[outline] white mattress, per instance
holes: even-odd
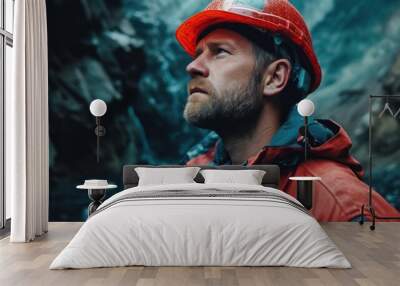
[[[266,200],[261,198],[231,197],[193,197],[147,198],[117,201],[138,192],[153,191],[186,190],[207,192],[210,188],[218,191],[261,190],[300,205],[295,199],[276,189],[251,185],[213,184],[181,184],[174,185],[137,187],[125,190],[111,197],[100,206],[99,212],[88,219],[72,240],[50,265],[50,269],[103,267],[135,265],[158,266],[278,266],[350,268],[350,264],[314,218],[296,207],[278,200]]]

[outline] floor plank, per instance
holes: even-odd
[[[141,266],[76,270],[64,270],[50,271],[48,267],[57,254],[64,248],[81,226],[82,223],[50,223],[48,233],[31,243],[10,243],[8,238],[0,240],[0,286],[33,285],[69,286],[76,285],[125,285],[148,286],[179,286],[183,285],[204,286],[214,286],[218,285],[237,286],[296,285],[312,286],[316,285],[381,286],[400,286],[400,280],[398,276],[400,272],[400,223],[392,222],[378,223],[376,231],[370,231],[368,225],[360,226],[356,223],[327,223],[322,225],[326,232],[344,253],[352,265],[353,269],[315,269],[280,267],[145,267]]]

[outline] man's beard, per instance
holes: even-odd
[[[191,101],[189,98],[184,110],[184,118],[191,124],[201,128],[213,130],[219,133],[232,133],[247,131],[253,126],[255,126],[263,105],[263,99],[259,82],[254,74],[250,78],[246,86],[239,86],[233,82],[231,86],[220,93],[203,80],[199,80],[196,84],[202,87],[207,87],[207,95],[201,96],[207,96],[207,100]],[[192,83],[196,81],[195,78]]]

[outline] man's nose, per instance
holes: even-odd
[[[204,59],[201,58],[201,56],[192,61],[191,63],[187,65],[186,70],[187,73],[193,78],[197,76],[208,77],[209,73],[209,70],[207,66],[204,62]]]

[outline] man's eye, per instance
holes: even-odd
[[[216,53],[217,56],[222,56],[226,54],[228,54],[230,53],[226,50],[222,48],[217,48],[215,53]]]

